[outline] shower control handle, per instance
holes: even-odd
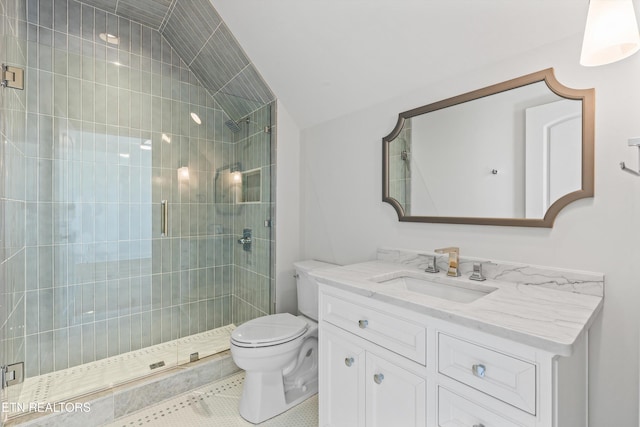
[[[249,252],[251,251],[252,245],[252,230],[248,228],[244,228],[246,229],[243,229],[243,234],[241,238],[239,238],[237,242],[242,245],[243,250]]]

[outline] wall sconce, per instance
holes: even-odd
[[[186,166],[178,168],[178,180],[181,181],[185,181],[189,180],[189,168]]]
[[[594,66],[603,65],[618,61],[632,55],[640,49],[640,37],[632,0],[590,0],[580,60],[580,64],[584,66]]]
[[[233,184],[238,184],[242,182],[242,173],[240,163],[235,163],[229,167],[231,182]]]

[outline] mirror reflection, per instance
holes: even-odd
[[[593,98],[592,91],[578,91],[561,86],[556,82],[551,69],[537,73],[447,100],[402,113],[393,132],[384,139],[384,200],[395,206],[401,220],[412,221],[544,226],[550,227],[557,212],[565,205],[576,199],[592,195]]]

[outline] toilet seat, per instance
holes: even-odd
[[[232,332],[231,337],[232,343],[240,347],[260,347],[273,346],[291,341],[303,335],[308,330],[308,323],[304,320],[298,317],[288,313],[280,313],[261,317],[251,320],[241,325]]]

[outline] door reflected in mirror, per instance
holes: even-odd
[[[402,113],[393,132],[383,139],[383,200],[393,205],[402,221],[438,222],[549,227],[560,209],[576,199],[593,196],[593,90],[577,90],[566,88],[558,83],[549,69]]]

